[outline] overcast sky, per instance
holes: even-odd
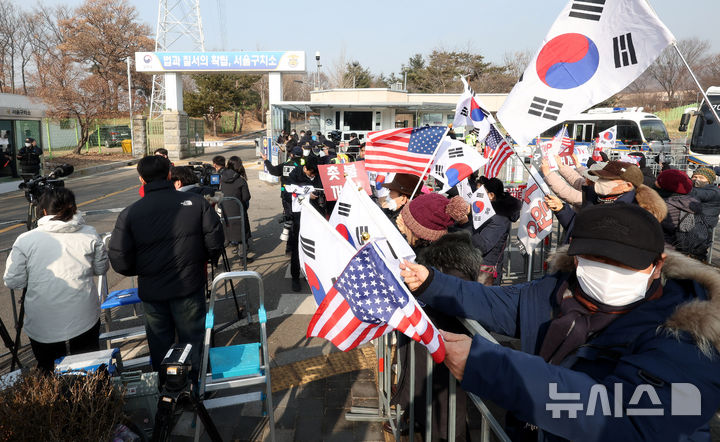
[[[315,51],[321,52],[321,63],[325,66],[332,66],[344,51],[347,60],[357,60],[376,74],[381,73],[400,72],[401,65],[414,53],[428,54],[434,48],[469,50],[484,55],[488,61],[501,63],[504,53],[527,50],[535,51],[566,1],[562,0],[458,0],[447,2],[420,0],[407,1],[387,0],[345,1],[331,0],[312,0],[304,2],[281,0],[199,0],[206,50],[305,50],[308,57],[308,71],[315,72]],[[710,41],[712,52],[720,52],[720,0],[695,0],[688,2],[673,0],[650,0],[656,12],[678,39],[696,37]],[[152,28],[154,34],[157,22],[158,2],[154,0],[129,0],[138,10],[142,20]],[[13,1],[21,7],[62,4],[74,6],[82,4],[82,0]],[[190,49],[177,46],[178,51]]]

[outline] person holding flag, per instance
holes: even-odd
[[[720,336],[715,332],[720,304],[720,277],[714,269],[673,251],[666,251],[662,229],[655,216],[633,204],[592,206],[580,212],[569,248],[560,249],[551,261],[549,274],[538,280],[513,286],[491,287],[463,280],[422,265],[406,263],[401,275],[413,294],[421,301],[448,314],[478,321],[491,332],[520,338],[521,351],[495,344],[478,334],[472,338],[442,330],[446,351],[445,363],[464,389],[492,402],[508,411],[505,429],[511,439],[549,441],[708,440],[708,423],[720,406]]]
[[[483,186],[491,203],[494,214],[480,226],[472,230],[472,243],[482,254],[483,261],[477,281],[487,285],[501,285],[504,254],[512,223],[519,219],[522,203],[505,191],[502,181],[496,178],[488,178],[481,176],[478,184]],[[481,211],[483,208],[474,203],[471,207],[471,212]]]
[[[285,187],[312,187],[312,189],[322,189],[322,185],[318,171],[318,162],[317,157],[308,157],[303,166],[298,166],[289,174]],[[299,240],[300,224],[300,211],[293,211],[293,224],[289,240],[291,251],[291,278],[292,290],[296,292],[301,291],[300,278]],[[319,204],[318,199],[318,193],[312,190],[309,197],[312,206],[322,213],[322,209]],[[298,198],[295,194],[294,198]]]

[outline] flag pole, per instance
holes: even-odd
[[[712,105],[705,91],[683,55],[679,49],[676,42],[673,40],[672,45],[683,62],[694,81],[703,97],[715,118],[720,125],[720,117],[715,109]]]
[[[715,109],[712,105],[705,91],[702,87],[687,61],[677,46],[677,42],[673,40],[671,44],[683,62],[694,81],[698,88],[704,99],[708,104],[709,107],[717,122],[720,124],[720,117]],[[651,4],[648,0],[645,1],[645,2],[652,12],[657,16],[657,13]]]
[[[507,140],[505,136],[502,132],[498,130],[496,126],[495,127],[496,131],[500,134],[503,139],[505,143],[507,143],[513,152],[530,176],[534,176],[533,175],[531,171],[525,163],[523,158],[521,157]],[[548,195],[540,185],[538,187],[545,196],[549,196]]]
[[[420,186],[423,182],[423,178],[426,174],[433,163],[437,154],[440,145],[445,137],[449,131],[449,127],[448,125],[444,134],[441,138],[425,168],[415,188],[410,196],[410,200],[413,199]]]

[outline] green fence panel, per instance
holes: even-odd
[[[162,120],[154,120],[148,119],[146,127],[147,135],[147,150],[146,154],[149,155],[151,154],[158,148],[164,147],[164,125]]]

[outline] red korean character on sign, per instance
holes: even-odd
[[[530,213],[533,221],[528,222],[527,226],[526,226],[529,238],[536,238],[539,232],[551,226],[552,224],[552,215],[549,208],[543,199],[539,199],[536,205],[530,208]],[[531,204],[530,196],[538,189],[537,183],[527,188],[523,197],[523,201],[528,204]]]

